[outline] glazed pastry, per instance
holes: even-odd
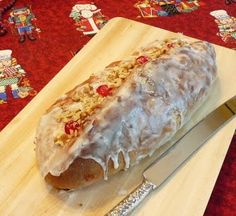
[[[37,159],[43,176],[49,183],[58,188],[69,189],[83,187],[101,179],[106,179],[122,170],[127,169],[149,155],[153,154],[155,150],[172,138],[177,131],[190,119],[192,115],[203,103],[209,94],[212,85],[216,77],[216,71],[215,52],[213,46],[206,42],[199,41],[195,42],[179,39],[169,39],[161,42],[155,41],[148,46],[139,50],[129,57],[121,61],[114,62],[108,66],[99,74],[93,75],[86,81],[67,93],[53,104],[42,117],[37,130],[35,142]]]

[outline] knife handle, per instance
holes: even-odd
[[[143,182],[118,204],[105,215],[106,216],[125,216],[132,212],[136,206],[138,206],[144,198],[152,192],[156,187],[155,185],[149,182],[145,179]]]

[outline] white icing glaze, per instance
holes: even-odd
[[[147,63],[143,68],[140,68],[125,82],[117,93],[107,105],[97,114],[93,117],[98,124],[93,125],[92,121],[86,128],[83,133],[70,147],[61,147],[54,145],[53,136],[55,130],[61,130],[62,125],[56,122],[55,115],[61,112],[60,108],[56,107],[42,117],[37,131],[36,142],[36,151],[43,176],[50,172],[53,175],[58,176],[68,168],[75,158],[80,157],[86,159],[93,159],[100,165],[104,171],[104,178],[107,179],[107,164],[110,158],[116,169],[119,167],[118,155],[122,152],[126,166],[126,169],[148,155],[152,155],[155,150],[167,141],[183,126],[193,113],[207,97],[210,87],[215,79],[216,75],[215,54],[213,47],[207,43],[201,42],[196,42],[189,46],[175,49],[168,55],[164,55],[155,61]],[[135,151],[137,155],[137,160],[131,163],[129,152]]]

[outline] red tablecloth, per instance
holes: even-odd
[[[54,1],[40,0],[18,0],[15,7],[30,6],[37,19],[36,24],[41,31],[40,33],[33,32],[37,40],[33,41],[27,40],[23,43],[18,43],[18,35],[13,27],[8,27],[9,33],[0,39],[0,50],[11,49],[12,55],[26,72],[26,78],[25,82],[29,82],[28,85],[38,92],[48,83],[73,56],[79,49],[90,40],[91,36],[86,36],[80,31],[76,30],[77,27],[74,20],[69,16],[72,8],[78,1],[74,0],[69,0],[65,1],[61,0]],[[133,6],[139,0],[122,0],[118,1],[100,0],[94,0],[95,5],[101,10],[102,14],[110,19],[117,16],[124,17],[172,31],[177,32],[181,32],[187,35],[230,48],[236,48],[236,39],[228,42],[224,42],[221,37],[217,35],[218,31],[218,26],[210,12],[217,10],[225,10],[229,17],[236,17],[236,4],[226,5],[224,0],[206,1],[200,1],[200,7],[194,11],[171,16],[158,16],[151,18],[142,18],[140,11]],[[208,205],[206,210],[205,215],[236,215],[236,137],[232,142],[220,174]],[[6,103],[0,104],[1,113],[0,116],[0,130],[8,124],[15,115],[32,99],[33,95],[17,99],[13,98],[9,86],[6,90],[8,98]],[[6,0],[1,0],[0,6],[5,5],[10,1]],[[9,13],[4,15],[5,22],[8,19]],[[187,1],[181,1],[184,5],[188,7]]]

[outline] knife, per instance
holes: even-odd
[[[132,192],[125,198],[116,206],[104,216],[125,216],[131,213],[144,199],[148,195],[154,190],[158,187],[169,177],[183,165],[203,144],[225,125],[230,121],[236,117],[235,113],[228,104],[234,100],[236,100],[235,96],[220,106],[209,114],[202,120],[193,127],[182,137],[156,161],[149,167],[144,171],[143,176],[143,182]]]

